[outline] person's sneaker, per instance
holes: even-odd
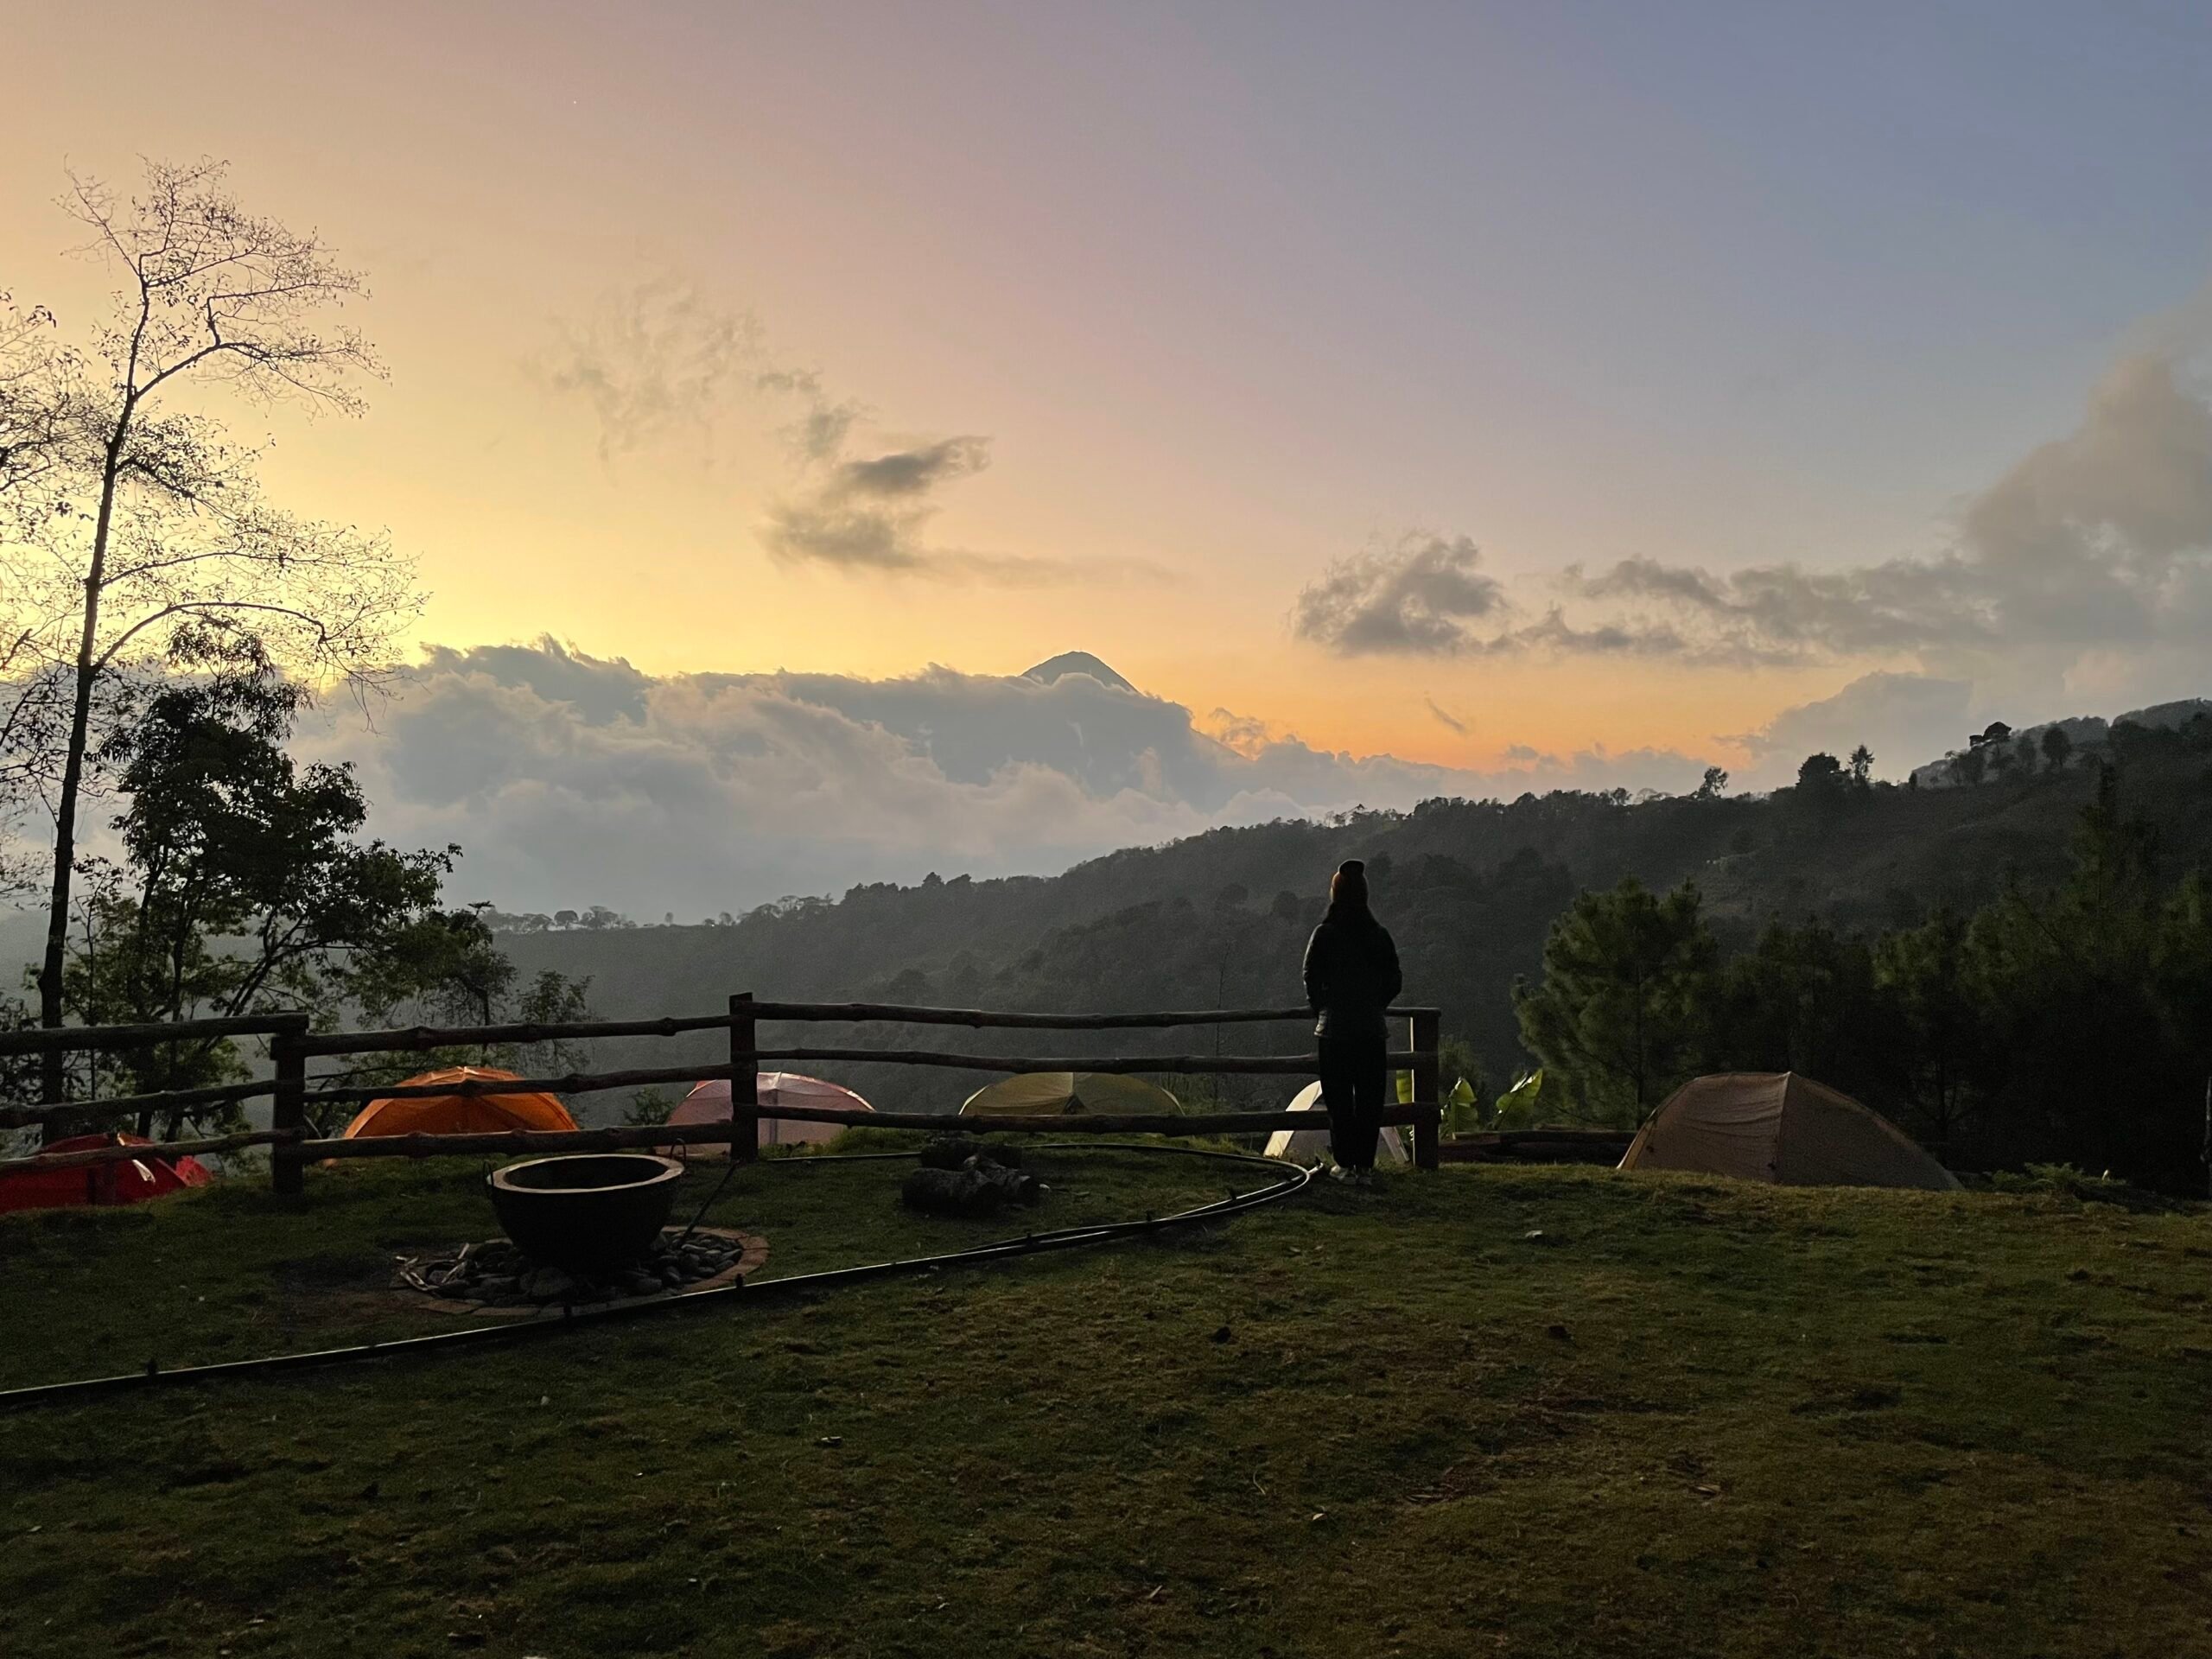
[[[1334,1165],[1328,1173],[1332,1179],[1343,1184],[1358,1185],[1358,1173],[1343,1165]]]
[[[1358,1187],[1364,1189],[1371,1187],[1374,1183],[1374,1172],[1370,1168],[1362,1168],[1354,1173],[1354,1182]]]

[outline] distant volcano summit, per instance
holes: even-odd
[[[1087,675],[1104,685],[1135,694],[1136,688],[1096,657],[1084,652],[1070,652],[1055,656],[1028,669],[1021,677],[1048,685],[1070,674]]]

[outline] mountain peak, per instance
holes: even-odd
[[[1081,674],[1092,677],[1103,684],[1135,694],[1136,688],[1093,654],[1079,651],[1060,653],[1033,666],[1020,677],[1048,685],[1068,675]]]

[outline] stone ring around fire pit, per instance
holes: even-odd
[[[485,1313],[505,1317],[556,1317],[568,1309],[677,1296],[719,1287],[753,1274],[767,1259],[768,1243],[765,1237],[701,1225],[686,1236],[674,1227],[663,1231],[644,1255],[626,1267],[589,1275],[536,1263],[505,1238],[474,1243],[398,1261],[394,1291],[411,1306],[462,1314]]]

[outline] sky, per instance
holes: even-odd
[[[121,5],[92,0],[10,23],[22,76],[0,112],[0,287],[87,327],[104,289],[54,201],[72,168],[128,188],[139,156],[223,158],[251,207],[323,233],[372,283],[358,315],[390,368],[359,421],[238,410],[284,504],[388,531],[430,592],[402,694],[372,732],[333,731],[401,829],[461,840],[499,900],[715,908],[956,861],[1026,869],[1239,818],[1557,785],[1687,788],[1713,763],[1753,787],[1784,779],[1808,748],[1867,742],[1897,775],[1993,716],[2018,724],[2205,692],[2211,634],[2212,12],[2184,3],[1933,0],[1898,5],[809,4]],[[1065,650],[1093,652],[1146,694],[1141,709],[1071,709],[1081,687],[1005,690],[1003,677]],[[604,836],[662,836],[652,869],[606,875]],[[836,834],[770,826],[803,806]]]

